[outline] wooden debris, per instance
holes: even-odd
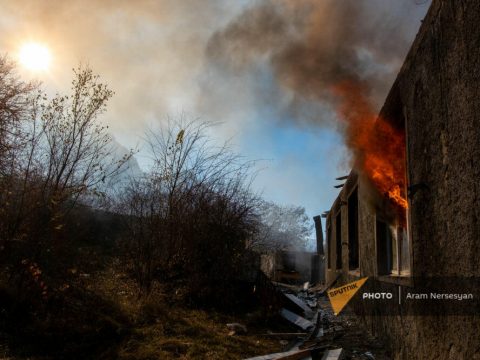
[[[308,335],[308,333],[304,332],[293,332],[289,333],[273,333],[259,334],[259,336],[266,337],[278,338],[287,339],[300,337],[304,337]]]
[[[288,310],[284,308],[280,310],[280,315],[287,320],[293,324],[307,331],[312,329],[315,325],[310,321]]]
[[[324,290],[326,286],[325,284],[318,284],[312,287],[310,287],[309,291],[312,292],[323,292],[320,290]]]
[[[363,354],[363,355],[369,359],[371,360],[375,360],[375,358],[373,354],[370,352],[368,351]]]
[[[309,358],[310,356],[316,349],[312,349],[300,350],[297,349],[289,351],[280,353],[276,353],[245,359],[246,360],[302,360],[306,358]]]
[[[322,338],[324,334],[322,323],[322,313],[317,311],[315,315],[315,319],[314,324],[315,322],[315,327],[308,338],[305,340],[308,341]]]
[[[275,286],[287,289],[292,290],[296,292],[300,291],[302,288],[301,286],[297,285],[293,285],[280,282],[272,281],[270,282]]]
[[[305,316],[310,319],[313,317],[314,313],[310,307],[302,300],[296,296],[292,294],[284,294],[286,298],[302,311]]]
[[[298,351],[287,354],[285,356],[275,359],[278,360],[301,360],[305,358],[306,357],[310,356],[311,352],[310,350],[298,350]]]
[[[322,360],[339,360],[343,359],[344,355],[343,349],[341,348],[337,349],[329,350],[323,355]]]

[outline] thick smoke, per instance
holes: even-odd
[[[372,104],[377,107],[381,104],[401,63],[412,40],[411,23],[419,20],[416,16],[409,17],[416,5],[412,2],[404,1],[352,0],[348,1],[328,0],[319,1],[311,0],[271,0],[261,2],[255,6],[249,8],[210,38],[207,48],[207,59],[215,66],[233,72],[241,72],[263,61],[267,61],[271,67],[276,80],[288,91],[293,92],[292,106],[304,106],[306,101],[332,101],[330,94],[331,87],[342,81],[350,81],[361,85]]]
[[[26,41],[44,41],[53,54],[52,70],[42,76],[45,86],[63,93],[69,87],[72,69],[79,61],[87,62],[116,93],[104,117],[117,140],[128,148],[141,144],[145,128],[184,111],[196,117],[222,123],[216,130],[215,137],[233,138],[240,143],[240,151],[254,158],[276,158],[269,170],[262,173],[257,180],[258,187],[269,186],[270,197],[283,202],[302,203],[315,212],[321,202],[330,203],[332,194],[327,191],[319,195],[323,200],[312,200],[320,184],[330,187],[330,174],[324,177],[324,172],[335,172],[335,162],[323,163],[323,157],[339,159],[345,152],[329,130],[315,129],[329,138],[322,144],[304,142],[302,149],[309,154],[282,154],[277,150],[282,139],[271,139],[284,122],[292,127],[315,124],[332,124],[339,112],[330,88],[340,79],[357,81],[373,107],[372,113],[376,114],[404,58],[428,4],[417,5],[418,0],[140,0],[50,0],[46,1],[30,0],[12,1],[0,0],[2,6],[0,52],[15,56],[19,46]],[[148,165],[148,158],[138,156],[143,165]],[[348,171],[347,162],[338,171]],[[302,129],[293,129],[297,133],[307,133]],[[312,159],[318,162],[313,172]]]
[[[163,118],[170,113],[185,110],[214,121],[228,121],[233,112],[241,114],[234,119],[247,118],[250,110],[255,111],[256,104],[246,93],[262,93],[262,101],[291,111],[295,119],[307,118],[319,121],[318,100],[325,101],[329,94],[328,88],[339,79],[350,78],[364,83],[369,97],[377,107],[381,103],[404,57],[426,5],[418,6],[414,0],[246,0],[233,2],[222,0],[145,0],[139,1],[117,0],[48,0],[3,1],[0,29],[5,35],[0,41],[0,50],[13,53],[21,42],[30,39],[45,41],[54,52],[55,82],[62,83],[71,76],[70,70],[79,60],[89,62],[117,92],[110,109],[111,125],[120,132],[141,134],[150,119]],[[270,83],[256,73],[259,63],[272,71],[274,83]]]
[[[396,208],[404,209],[408,206],[405,197],[405,142],[403,132],[391,127],[387,119],[376,120],[376,114],[402,62],[411,40],[403,27],[408,28],[408,17],[391,17],[394,11],[406,11],[405,2],[382,1],[364,0],[339,1],[333,0],[318,1],[310,0],[295,1],[283,0],[269,0],[247,9],[222,30],[217,32],[211,37],[207,47],[207,57],[213,65],[227,72],[239,73],[266,62],[272,70],[274,78],[285,91],[293,94],[288,105],[292,118],[298,120],[298,114],[306,113],[302,109],[319,103],[329,106],[335,115],[318,110],[318,115],[308,118],[318,124],[324,124],[338,118],[337,124],[343,132],[346,145],[350,148],[354,167],[374,185],[381,197],[388,199]]]
[[[0,30],[4,36],[0,40],[0,53],[8,52],[14,59],[20,45],[27,41],[39,41],[45,43],[53,53],[51,71],[46,74],[41,74],[46,86],[51,86],[54,91],[65,91],[69,88],[72,75],[71,69],[80,62],[89,64],[116,93],[111,102],[106,117],[118,140],[128,147],[135,146],[147,127],[152,123],[163,120],[169,115],[175,116],[184,109],[195,113],[196,76],[201,70],[205,46],[213,30],[225,25],[225,20],[238,13],[237,6],[218,0],[201,1],[193,0],[141,0],[137,1],[123,0],[51,0],[45,1],[24,0],[20,1],[2,1],[2,16],[0,20]]]

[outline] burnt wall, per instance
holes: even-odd
[[[479,193],[480,187],[480,75],[480,4],[476,1],[435,1],[396,82],[397,100],[391,95],[391,102],[401,102],[406,123],[409,185],[419,185],[410,195],[410,215],[413,252],[413,271],[415,275],[444,276],[480,276],[480,204]],[[403,359],[416,353],[418,358],[480,358],[479,321],[478,317],[417,317],[407,319],[390,327],[386,324],[381,325],[394,336],[401,333],[409,353],[402,352]],[[397,348],[402,347],[402,341],[396,341]]]
[[[357,186],[357,174],[353,171],[352,171],[341,190],[338,197],[332,206],[326,219],[327,247],[325,255],[325,265],[326,283],[329,284],[342,274],[350,272],[349,271],[348,223],[348,213],[347,204],[348,198]],[[340,237],[341,241],[341,253],[338,253],[337,241],[339,238],[337,231],[336,220],[339,214],[343,220],[342,224]],[[342,263],[341,269],[336,268],[337,256],[342,258],[341,264]],[[328,260],[330,255],[331,261]]]
[[[435,3],[430,12],[428,24],[424,26],[397,80],[396,85],[399,99],[403,105],[403,111],[406,119],[409,175],[410,185],[426,184],[410,195],[412,237],[414,241],[414,264],[416,273],[435,275],[480,275],[480,198],[480,66],[480,6],[478,1],[466,1],[450,0]]]
[[[409,235],[411,243],[411,270],[413,276],[480,276],[480,84],[480,3],[473,0],[440,0],[433,2],[413,45],[381,111],[382,117],[397,122],[399,118],[405,123],[407,143],[407,178],[411,190],[409,194]],[[480,358],[480,334],[479,313],[475,316],[416,316],[406,315],[384,316],[364,316],[365,324],[372,332],[385,338],[390,344],[394,359],[467,359]],[[342,282],[352,281],[364,276],[376,276],[375,211],[366,199],[370,185],[349,179],[329,214],[332,229],[335,230],[335,218],[331,212],[342,212],[342,237],[347,241],[347,249],[343,251]],[[347,211],[340,204],[345,201],[347,192],[356,182],[359,190],[359,236],[360,274],[355,274],[348,270],[348,246]],[[407,288],[414,286],[413,282],[392,279],[379,284],[377,291],[388,291],[401,285]],[[358,309],[367,305],[355,301],[353,305]],[[328,276],[334,273],[333,264]]]

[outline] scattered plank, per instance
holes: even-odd
[[[265,337],[280,338],[287,339],[299,337],[304,337],[308,335],[308,333],[302,332],[293,332],[289,333],[273,333],[259,334],[259,336]]]
[[[323,292],[320,290],[322,290],[327,286],[324,284],[318,284],[314,286],[309,288],[310,291],[315,293],[316,292],[320,292],[318,291]]]
[[[298,292],[299,291],[302,289],[302,286],[297,285],[293,285],[280,282],[275,281],[271,281],[271,282],[274,286],[281,287]]]
[[[310,356],[311,352],[310,350],[300,350],[292,352],[289,354],[285,354],[287,355],[278,358],[275,360],[301,360],[305,358]]]
[[[310,307],[302,300],[296,296],[292,294],[284,294],[287,299],[293,303],[299,308],[303,311],[304,315],[308,318],[312,318],[314,314],[314,313]]]
[[[271,354],[258,356],[245,359],[243,360],[273,360],[277,358],[275,357],[284,353],[273,353]]]
[[[308,338],[305,338],[307,342],[315,339],[319,339],[323,337],[324,333],[322,323],[322,313],[318,311],[317,311],[313,320],[311,321],[315,323],[315,327]]]
[[[311,352],[311,350],[293,350],[285,352],[277,353],[276,353],[245,359],[246,360],[300,360],[310,356]]]
[[[343,349],[341,348],[337,349],[329,350],[323,355],[322,360],[339,360],[343,359],[344,355]]]
[[[312,329],[315,325],[310,321],[288,310],[284,308],[282,308],[280,312],[280,314],[283,318],[306,331],[308,331]]]

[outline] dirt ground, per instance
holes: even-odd
[[[318,300],[319,308],[322,313],[322,320],[323,336],[317,340],[318,345],[329,345],[334,348],[344,348],[345,359],[384,360],[391,359],[385,348],[384,344],[378,339],[370,335],[366,329],[361,324],[358,319],[348,306],[337,316],[333,314],[328,298],[322,295]]]

